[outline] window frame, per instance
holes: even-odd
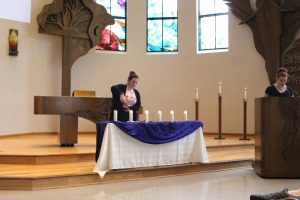
[[[197,0],[198,4],[197,5],[197,16],[198,14],[197,20],[198,18],[197,24],[198,28],[197,29],[198,32],[197,37],[197,51],[199,52],[212,51],[216,51],[216,52],[220,51],[224,51],[229,49],[229,41],[228,39],[228,43],[227,47],[223,47],[219,48],[217,46],[217,17],[220,16],[227,16],[228,18],[228,11],[226,12],[216,12],[209,14],[205,14],[201,15],[200,10],[200,1],[203,1],[201,0]],[[214,29],[215,34],[214,47],[216,48],[212,48],[202,49],[201,46],[201,40],[202,42],[201,33],[201,19],[206,18],[210,18],[208,17],[213,17],[215,18],[215,22]],[[227,37],[229,38],[229,27],[227,27],[227,33],[228,31]],[[216,0],[214,0],[214,5],[216,2]]]
[[[176,53],[179,51],[178,44],[179,31],[178,16],[178,0],[176,0],[177,6],[177,8],[176,17],[163,17],[164,9],[163,9],[164,4],[164,0],[162,0],[162,17],[149,17],[148,14],[148,1],[150,0],[146,0],[146,52],[149,53]],[[162,24],[162,41],[161,51],[149,51],[148,48],[148,41],[149,43],[148,32],[149,28],[148,27],[148,21],[152,21],[153,20],[161,20]],[[165,51],[163,50],[164,38],[164,29],[163,24],[164,20],[177,20],[177,38],[176,36],[177,47],[176,51]]]
[[[128,39],[127,32],[127,6],[128,0],[126,0],[125,13],[125,17],[111,15],[111,8],[112,0],[109,0],[110,9],[109,12],[107,8],[107,12],[113,17],[114,21],[117,19],[120,19],[125,21],[125,49],[123,50],[117,50],[101,49],[96,49],[96,51],[103,52],[107,51],[110,52],[127,52],[127,37]],[[114,25],[110,25],[106,27],[105,28],[109,27],[110,33],[111,31],[111,26],[112,26]],[[97,0],[94,1],[97,3],[98,3]],[[111,40],[111,35],[110,37],[110,42]],[[101,41],[100,42],[101,44]]]

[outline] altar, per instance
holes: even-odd
[[[203,124],[199,121],[182,121],[178,122],[97,122],[97,132],[96,165],[93,172],[97,172],[102,178],[109,170],[152,167],[176,165],[191,163],[208,163],[208,156],[203,135]]]

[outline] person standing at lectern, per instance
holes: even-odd
[[[265,92],[265,96],[268,97],[294,97],[292,89],[290,88],[286,85],[288,79],[289,73],[288,75],[288,70],[284,68],[279,68],[276,73],[276,78],[275,83],[266,88]]]
[[[131,71],[130,70],[129,76],[127,80],[127,84],[120,84],[112,86],[111,89],[113,99],[112,112],[110,117],[112,121],[113,119],[113,111],[116,110],[118,111],[118,121],[128,121],[129,119],[129,110],[133,110],[133,120],[136,121],[137,119],[137,112],[139,109],[141,105],[141,99],[139,91],[135,88],[139,80],[138,76],[135,72]]]

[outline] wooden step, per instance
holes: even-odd
[[[105,177],[102,180],[97,173],[92,172],[95,163],[93,162],[72,163],[64,164],[53,164],[36,166],[34,165],[0,165],[0,189],[11,190],[33,190],[54,188],[78,186],[83,185],[99,184],[124,181],[140,180],[141,179],[154,178],[172,176],[221,170],[244,167],[250,167],[252,160],[239,160],[241,161],[222,162],[203,164],[190,164],[177,166],[163,167],[158,167],[137,169],[115,170],[107,173]]]
[[[223,170],[242,167],[250,167],[254,156],[254,140],[248,141],[240,141],[237,136],[228,137],[226,140],[215,140],[213,135],[205,136],[210,164],[189,164],[185,165],[119,170],[114,170],[110,172],[102,180],[93,170],[95,163],[94,159],[95,155],[95,145],[96,138],[95,133],[91,133],[79,134],[79,144],[74,147],[62,148],[57,144],[57,133],[35,133],[33,134],[5,136],[0,136],[0,167],[0,189],[25,190],[31,190],[96,184],[152,178],[187,174],[205,172],[216,170]]]
[[[57,142],[57,133],[33,133],[35,134],[18,135],[4,136],[0,137],[0,164],[29,164],[34,165],[64,163],[85,162],[94,161],[95,159],[96,143],[95,145],[96,137],[95,133],[83,133],[79,134],[79,144],[74,147],[69,147],[61,148]],[[227,158],[226,155],[233,155],[237,160],[240,158],[237,153],[241,150],[240,154],[244,154],[242,150],[248,149],[250,153],[249,160],[252,156],[252,149],[254,149],[254,140],[246,141],[240,141],[237,136],[228,136],[226,140],[214,140],[212,135],[206,135],[205,137],[208,153],[211,154],[212,160],[217,161],[220,154],[222,160],[232,160],[231,158]]]

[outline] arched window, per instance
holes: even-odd
[[[198,51],[213,50],[228,49],[228,8],[226,4],[225,4],[223,0],[198,0],[198,11],[199,15],[198,22]]]
[[[108,13],[112,15],[115,21],[115,24],[111,26],[106,27],[102,33],[102,39],[101,43],[96,46],[96,50],[122,51],[126,51],[127,39],[126,23],[127,17],[127,0],[96,0],[97,3],[103,5],[106,9]]]
[[[177,4],[177,0],[147,0],[147,52],[178,52],[178,25]]]

